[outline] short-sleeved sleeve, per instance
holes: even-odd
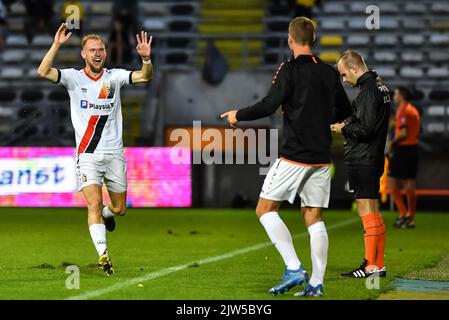
[[[76,78],[76,72],[78,71],[72,68],[70,69],[58,69],[58,79],[55,83],[60,83],[65,87],[68,89],[72,89],[75,84]]]
[[[119,85],[121,86],[129,84],[132,84],[132,71],[127,70],[123,69],[113,69],[114,75]]]

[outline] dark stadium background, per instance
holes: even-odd
[[[297,13],[310,15],[317,24],[318,36],[313,51],[325,61],[333,65],[340,52],[348,48],[356,49],[365,56],[368,65],[382,76],[391,90],[402,84],[413,90],[413,102],[422,112],[419,173],[417,178],[418,209],[448,210],[449,189],[449,2],[436,0],[414,1],[370,1],[329,0],[318,1],[312,9],[295,7],[292,1],[249,0],[243,1],[216,1],[210,0],[160,1],[80,1],[82,8],[81,31],[74,34],[68,44],[62,47],[54,63],[57,68],[83,68],[80,54],[80,34],[99,33],[108,41],[109,59],[105,67],[141,68],[135,52],[135,32],[143,29],[153,36],[154,79],[150,84],[129,86],[122,91],[124,126],[124,142],[126,147],[163,147],[175,144],[169,141],[170,133],[177,128],[191,128],[193,120],[201,120],[204,128],[225,129],[226,123],[217,116],[231,108],[247,106],[262,98],[270,86],[272,78],[280,63],[291,57],[286,42],[288,21]],[[63,21],[62,9],[66,0],[47,1],[25,1],[3,0],[0,27],[0,139],[2,147],[74,147],[74,134],[70,121],[69,100],[63,86],[50,84],[39,78],[36,69],[51,44],[58,24]],[[193,164],[190,179],[191,205],[195,207],[254,207],[264,178],[259,173],[260,164],[230,165]],[[344,189],[347,179],[343,163],[341,138],[335,137],[333,152],[335,171],[332,187],[331,207],[347,208],[351,202],[350,194]],[[369,15],[365,11],[369,4],[380,8],[380,29],[367,30],[365,23]],[[269,118],[241,125],[250,128],[280,128],[280,113]],[[116,52],[117,24],[122,25],[124,44],[122,61],[118,61]],[[26,206],[40,206],[38,197],[31,197]],[[1,195],[3,205],[14,205],[9,196]],[[350,98],[354,98],[358,91],[345,85]],[[160,184],[172,176],[157,180]],[[136,184],[147,178],[140,176]],[[176,191],[168,196],[176,197]]]

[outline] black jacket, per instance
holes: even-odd
[[[351,117],[345,121],[347,125],[342,129],[345,139],[345,163],[351,165],[383,165],[384,161],[384,151],[387,137],[388,125],[390,113],[390,96],[388,88],[384,85],[382,79],[373,71],[368,71],[357,80],[357,86],[361,89],[358,95],[351,105]]]
[[[282,105],[284,125],[280,156],[298,162],[308,164],[328,164],[331,160],[330,150],[331,140],[330,124],[337,120],[342,120],[349,116],[350,110],[350,103],[340,81],[338,72],[332,67],[322,62],[318,58],[308,55],[301,55],[281,65],[274,78],[272,86],[267,96],[255,105],[239,110],[237,114],[237,121],[247,121],[254,120],[268,116],[274,113],[280,105]],[[333,118],[335,111],[336,119]]]

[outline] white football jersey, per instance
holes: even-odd
[[[71,119],[75,131],[76,141],[77,153],[123,153],[122,126],[122,118],[120,94],[120,87],[131,82],[131,71],[120,69],[113,69],[109,70],[104,68],[102,73],[96,78],[89,76],[85,70],[65,69],[59,70],[60,73],[58,81],[67,88],[70,97]]]

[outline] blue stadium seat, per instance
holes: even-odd
[[[449,78],[449,71],[447,67],[432,67],[428,69],[427,75],[432,78],[445,79]]]
[[[424,74],[424,72],[422,69],[418,67],[405,66],[400,69],[400,76],[406,78],[422,78]]]
[[[404,8],[406,13],[423,14],[425,14],[427,11],[426,5],[422,3],[418,2],[407,2]]]
[[[373,56],[376,61],[379,62],[393,62],[397,60],[397,57],[395,52],[391,51],[375,51]]]
[[[346,40],[346,44],[350,46],[365,46],[369,44],[370,43],[370,39],[369,35],[365,34],[351,34],[353,35],[349,35]]]
[[[424,56],[423,52],[417,51],[405,51],[401,53],[401,57],[404,62],[423,62],[424,60]]]
[[[402,40],[403,44],[409,46],[421,46],[424,44],[425,40],[424,41],[424,36],[420,34],[410,34],[402,36]]]

